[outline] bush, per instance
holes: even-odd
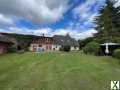
[[[64,46],[63,45],[60,49],[60,51],[62,51],[69,52],[70,50],[70,46],[68,45]]]
[[[91,42],[87,44],[83,49],[84,53],[89,54],[97,55],[99,51],[100,48],[99,43],[93,42]]]
[[[120,49],[116,49],[115,51],[114,49],[113,56],[114,57],[118,59],[120,59]]]
[[[61,48],[60,46],[59,51],[64,51],[62,46]]]
[[[83,49],[89,42],[93,41],[93,37],[89,37],[91,38],[87,38],[83,40],[78,40],[80,49]]]
[[[70,46],[66,45],[68,46],[64,46],[63,49],[64,51],[69,52],[70,50]]]
[[[8,52],[12,53],[17,52],[17,48],[16,45],[14,45],[8,48]]]

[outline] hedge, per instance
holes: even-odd
[[[91,42],[89,43],[83,48],[83,52],[87,54],[91,54],[96,55],[98,54],[100,48],[99,43],[95,42]]]
[[[116,49],[115,51],[114,49],[113,56],[114,57],[118,59],[120,59],[120,49]]]

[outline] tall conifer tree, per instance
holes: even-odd
[[[99,15],[95,18],[96,28],[96,29],[98,32],[96,35],[97,42],[98,41],[102,43],[105,42],[116,42],[118,41],[114,39],[117,39],[115,38],[120,39],[120,8],[118,7],[116,7],[114,6],[116,2],[113,0],[106,0],[105,6],[100,9],[99,11]]]

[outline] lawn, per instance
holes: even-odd
[[[112,58],[113,57],[102,57],[87,55],[85,55],[79,52],[63,53],[57,52],[59,53],[33,53],[27,52],[29,53],[19,54],[9,54],[1,56],[0,57],[0,90],[110,90],[110,81],[113,80],[120,80],[120,65],[117,60]]]

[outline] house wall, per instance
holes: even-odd
[[[58,51],[60,50],[61,46],[62,45],[53,45],[53,50]]]
[[[8,45],[0,42],[0,54],[6,53],[7,51],[7,47]]]
[[[80,50],[79,47],[76,47],[76,50]]]
[[[79,47],[77,47],[71,46],[71,51],[78,50],[79,50]]]
[[[37,52],[42,51],[59,51],[62,46],[60,45],[44,44],[41,45],[37,44],[31,44],[30,49],[30,51],[35,51],[33,52],[39,51]],[[71,46],[71,51],[78,50],[79,50],[79,47],[77,47]],[[41,47],[40,48],[40,46],[41,46]]]
[[[60,45],[53,45],[53,50],[59,51],[62,46]],[[79,50],[79,47],[77,47],[71,46],[70,50],[72,51],[77,50]]]
[[[38,44],[31,44],[29,49],[31,50],[29,51],[36,51],[38,46]]]
[[[53,49],[53,45],[51,44],[41,44],[43,45],[39,44],[31,44],[30,49],[30,51],[35,51],[33,52],[39,51],[37,52],[44,51],[52,51]]]
[[[43,44],[42,46],[45,51],[52,51],[54,49],[52,47],[54,46],[51,44]]]
[[[32,51],[36,52],[37,50],[37,52],[46,51],[52,51],[53,49],[53,45],[54,41],[52,37],[46,37],[43,36],[39,37],[35,37],[32,42],[30,46],[30,51]]]

